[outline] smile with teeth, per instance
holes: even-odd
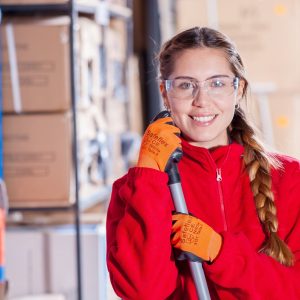
[[[216,115],[210,115],[208,116],[198,116],[200,117],[193,116],[193,120],[200,122],[204,122],[202,123],[208,122],[214,119]]]

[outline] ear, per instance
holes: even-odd
[[[159,88],[160,88],[160,92],[162,96],[164,104],[164,106],[167,107],[165,108],[169,110],[170,108],[169,102],[166,91],[164,84],[161,81]]]
[[[239,85],[237,93],[237,98],[238,102],[240,102],[243,96],[243,93],[245,85],[245,81],[242,79],[240,79]]]
[[[165,87],[163,83],[164,82],[160,82],[159,89],[160,87],[160,92],[163,98],[166,98],[166,92]]]

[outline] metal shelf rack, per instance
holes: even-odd
[[[117,17],[128,20],[132,17],[132,10],[126,7],[122,7],[118,5],[109,4],[105,1],[100,1],[96,4],[82,4],[78,3],[74,0],[69,0],[61,4],[45,4],[23,5],[10,5],[0,4],[0,16],[5,17],[6,15],[23,16],[34,14],[45,15],[43,14],[66,15],[70,17],[70,25],[69,29],[70,39],[70,66],[71,94],[72,102],[71,109],[73,118],[72,123],[73,128],[72,133],[72,157],[74,169],[75,195],[75,203],[68,207],[50,207],[28,208],[11,208],[9,212],[22,211],[50,211],[73,210],[75,215],[76,245],[76,261],[77,265],[76,269],[77,283],[77,299],[82,300],[81,255],[81,237],[80,214],[82,209],[79,196],[78,160],[77,155],[78,152],[77,137],[76,106],[78,94],[77,89],[77,79],[78,73],[76,61],[76,55],[75,51],[76,39],[75,35],[76,31],[77,21],[79,14],[92,16],[100,25],[106,26],[110,17]],[[103,197],[108,196],[111,190],[107,189],[104,189],[101,193]],[[90,201],[91,202],[83,205],[86,207],[92,205],[94,201]]]

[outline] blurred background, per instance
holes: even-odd
[[[149,122],[162,108],[157,81],[157,65],[155,59],[162,43],[180,31],[195,26],[209,26],[224,32],[235,42],[246,67],[246,76],[250,83],[247,112],[260,130],[262,139],[272,148],[300,159],[300,1],[254,0],[250,1],[228,0],[33,0],[0,0],[1,24],[0,96],[2,111],[0,117],[0,299],[29,300],[118,300],[111,287],[105,263],[105,221],[112,183],[135,164],[143,131]]]

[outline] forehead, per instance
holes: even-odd
[[[173,71],[170,77],[172,78],[178,76],[188,76],[193,77],[199,80],[204,80],[210,76],[219,75],[233,75],[233,72],[231,70],[231,66],[228,60],[227,55],[222,49],[202,48],[197,48],[195,49],[190,49],[184,50],[176,56],[173,67]]]

